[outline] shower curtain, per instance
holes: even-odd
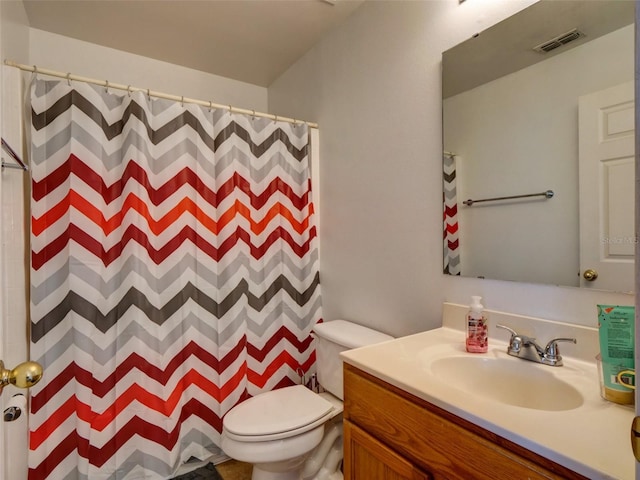
[[[307,372],[316,360],[309,331],[321,317],[317,238],[311,194],[308,127],[172,101],[151,99],[143,92],[118,94],[86,83],[35,79],[31,87],[31,154],[32,176],[31,225],[31,358],[45,366],[43,380],[31,390],[29,480],[171,478],[184,461],[218,456],[222,416],[240,400],[258,393],[299,382],[298,371]]]
[[[458,227],[459,229],[457,206],[456,169],[456,155],[445,153],[443,157],[443,218],[444,222],[443,229],[443,260],[444,258],[443,270],[445,274],[456,275],[460,275],[461,271],[459,247]]]

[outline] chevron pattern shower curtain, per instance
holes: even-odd
[[[443,155],[443,270],[444,274],[457,275],[461,274],[458,231],[459,229],[456,186],[456,155],[446,154]]]
[[[36,79],[31,86],[31,154],[32,174],[31,357],[44,366],[44,379],[31,390],[29,480],[171,478],[183,461],[217,456],[222,416],[239,401],[251,395],[299,382],[297,370],[308,371],[315,359],[309,331],[321,316],[317,239],[311,199],[307,127],[164,100],[151,100],[142,92],[121,95],[83,83]]]

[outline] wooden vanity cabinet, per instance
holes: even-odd
[[[424,479],[443,480],[492,480],[585,479],[587,478],[408,393],[346,363],[344,369],[344,475],[346,480],[420,480]]]

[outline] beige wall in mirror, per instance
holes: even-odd
[[[596,190],[579,185],[579,166],[586,149],[598,149],[580,141],[584,113],[579,113],[581,99],[634,79],[634,2],[587,1],[557,2],[543,0],[443,53],[443,87],[444,151],[454,153],[457,206],[459,270],[462,276],[628,292],[633,290],[632,274],[633,256],[616,253],[629,250],[608,248],[617,243],[633,243],[633,175],[623,168],[616,169],[618,180],[604,165],[633,159],[633,151],[625,153],[617,150],[596,167]],[[598,279],[585,281],[584,271],[594,266],[581,259],[581,245],[586,243],[586,233],[581,234],[581,222],[596,225],[592,242],[605,265]],[[534,52],[534,47],[575,29],[581,33],[581,37],[546,53]],[[543,192],[553,190],[553,198],[535,197],[463,205],[463,201]],[[588,194],[601,200],[601,217],[581,204],[580,198]],[[615,223],[624,233],[626,224],[632,233],[611,238],[607,229]],[[633,138],[633,131],[619,129],[616,136]],[[616,273],[618,266],[628,269],[629,281],[622,280],[627,273]],[[612,129],[617,128],[612,122],[623,114],[610,115]],[[606,277],[615,277],[616,282],[608,282]]]

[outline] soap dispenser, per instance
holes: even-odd
[[[472,353],[486,353],[488,350],[488,320],[486,314],[483,309],[483,305],[480,302],[481,296],[471,296],[472,300],[469,311],[466,317],[466,351]]]

